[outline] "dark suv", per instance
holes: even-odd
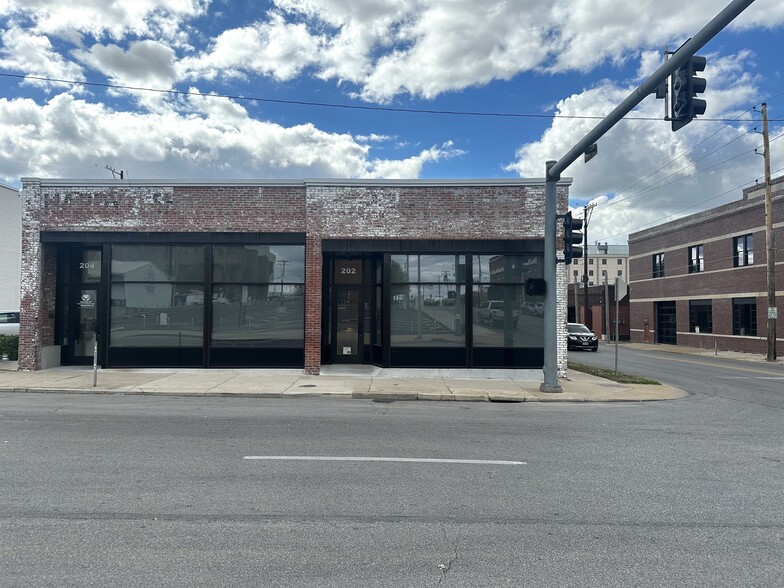
[[[567,346],[569,350],[576,349],[589,349],[595,353],[598,349],[598,339],[594,333],[583,324],[575,323],[567,323]]]

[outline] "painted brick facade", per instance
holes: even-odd
[[[384,181],[307,181],[202,183],[125,181],[105,182],[23,179],[23,244],[22,317],[20,367],[27,370],[40,368],[41,346],[53,343],[55,249],[41,243],[41,232],[77,232],[90,233],[141,232],[302,233],[306,234],[305,372],[318,373],[321,363],[322,239],[465,240],[540,240],[544,238],[544,182],[527,180]],[[566,273],[559,265],[557,292],[559,331],[558,366],[562,374],[565,370]],[[558,186],[558,209],[566,209],[569,180]]]
[[[675,302],[677,344],[695,347],[765,354],[767,346],[767,285],[764,198],[760,189],[745,190],[741,200],[630,235],[629,239],[630,255],[631,341],[658,342],[656,302]],[[733,299],[756,298],[757,332],[754,336],[733,334]],[[695,332],[689,317],[690,300],[710,300],[712,304],[712,333]],[[773,231],[776,244],[784,242],[784,178],[778,178],[773,185]],[[734,264],[734,237],[753,235],[753,264],[739,267]],[[779,318],[784,316],[784,305],[781,297],[784,292],[784,262],[780,245],[777,250],[776,271],[776,299]],[[702,271],[689,271],[689,248],[703,245],[704,257]],[[653,255],[664,253],[664,277],[653,277]],[[781,356],[784,349],[783,329],[779,326],[777,330],[777,355]]]

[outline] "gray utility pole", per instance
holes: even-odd
[[[692,56],[750,5],[755,0],[734,0],[673,55],[566,154],[559,161],[551,160],[546,162],[545,181],[545,205],[544,276],[546,283],[544,310],[544,358],[542,392],[562,393],[562,388],[558,382],[557,365],[557,289],[556,247],[557,215],[557,183],[563,171],[583,154],[593,150],[594,144],[647,96],[655,92],[662,83]]]
[[[767,361],[776,361],[776,325],[777,313],[775,295],[775,247],[773,233],[773,215],[770,170],[769,142],[767,108],[767,104],[763,102],[762,108],[765,185],[765,207],[766,225],[765,229],[766,241],[767,275],[767,285],[768,289],[767,302],[768,309],[767,336]]]
[[[583,260],[584,264],[584,269],[582,279],[584,290],[584,311],[583,324],[587,324],[589,309],[589,298],[588,293],[589,283],[588,270],[589,262],[588,229],[588,225],[595,203],[591,204],[586,204],[584,208],[584,224],[583,228],[584,256]],[[593,331],[593,320],[591,320],[591,328]]]

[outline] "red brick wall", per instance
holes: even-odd
[[[678,344],[704,348],[765,354],[767,347],[767,282],[764,197],[754,197],[740,200],[631,235],[629,239],[630,252],[629,271],[630,277],[632,341],[643,341],[643,320],[648,317],[652,331],[656,328],[654,301],[676,300]],[[734,336],[732,326],[732,298],[752,297],[757,299],[757,336]],[[713,333],[689,333],[689,300],[712,299]],[[734,250],[733,237],[753,234],[754,262],[752,266],[734,267]],[[784,194],[780,181],[774,194],[773,207],[774,237],[777,243],[784,243]],[[704,245],[704,271],[688,274],[689,246]],[[652,278],[652,256],[661,252],[665,254],[665,275],[661,278]],[[784,291],[784,269],[776,265],[776,292]],[[784,316],[784,304],[780,294],[777,298],[778,316]],[[778,340],[777,356],[784,352],[784,340]],[[782,339],[783,329],[777,326],[778,339]],[[783,260],[778,246],[779,263]]]

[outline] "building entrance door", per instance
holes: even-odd
[[[657,327],[656,338],[658,343],[677,345],[676,314],[676,306],[675,302],[656,302],[657,320]]]
[[[362,291],[360,287],[339,286],[335,287],[335,304],[336,308],[335,325],[336,330],[334,339],[336,347],[335,352],[335,361],[339,363],[358,363],[362,362],[363,350],[362,344],[364,338],[362,308]]]
[[[71,278],[70,282],[71,286],[66,292],[67,301],[64,319],[68,335],[65,339],[65,362],[71,365],[92,364],[97,344],[100,355],[102,314],[101,259],[101,250],[92,248],[72,249],[69,261]]]

